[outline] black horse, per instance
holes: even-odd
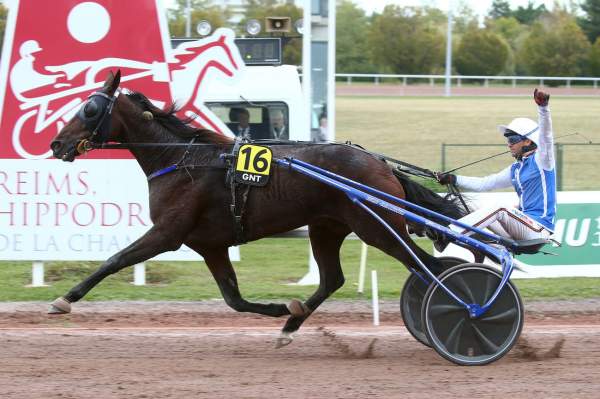
[[[320,285],[305,303],[294,299],[289,305],[272,303],[268,304],[248,302],[240,294],[235,272],[228,256],[228,247],[238,243],[238,230],[230,211],[232,199],[230,187],[225,184],[226,174],[221,155],[231,153],[234,142],[229,138],[207,130],[193,128],[175,116],[175,107],[163,111],[155,107],[140,93],[119,94],[120,72],[115,75],[111,73],[100,91],[92,95],[79,112],[59,133],[50,145],[54,156],[65,161],[72,161],[89,147],[89,143],[119,142],[128,146],[147,176],[175,164],[194,164],[194,168],[184,167],[149,180],[150,217],[154,225],[142,237],[104,262],[93,274],[52,303],[49,313],[67,313],[71,311],[71,303],[78,301],[107,276],[131,265],[145,261],[167,251],[175,251],[184,244],[202,256],[215,279],[227,304],[237,311],[257,313],[274,317],[289,316],[278,341],[279,346],[291,342],[291,335],[322,302],[344,284],[339,252],[345,237],[353,231],[367,244],[376,247],[412,268],[418,268],[416,262],[379,223],[351,202],[343,193],[282,166],[274,165],[267,186],[250,188],[241,222],[245,239],[251,241],[307,225],[311,244],[320,271]],[[272,145],[273,157],[294,157],[454,218],[459,218],[463,213],[458,205],[437,195],[402,175],[396,175],[387,163],[370,153],[352,146],[337,144],[311,144],[289,142],[283,145]],[[376,211],[391,224],[422,261],[434,270],[440,270],[440,263],[411,240],[404,217],[384,210]],[[187,145],[194,137],[196,145]],[[164,143],[159,146],[147,143]]]

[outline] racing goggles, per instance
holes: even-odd
[[[511,131],[507,129],[505,133],[506,138],[509,145],[517,144],[518,143],[526,139],[527,138],[523,136]]]

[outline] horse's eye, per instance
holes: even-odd
[[[98,110],[98,105],[93,101],[89,101],[85,104],[84,109],[84,115],[89,118],[93,117],[97,114]]]

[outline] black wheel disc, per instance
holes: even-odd
[[[425,295],[422,311],[422,317],[426,335],[433,348],[444,358],[461,365],[483,365],[499,359],[510,350],[520,335],[523,324],[523,307],[517,288],[509,280],[490,308],[478,318],[470,318],[467,310],[453,299],[438,284],[432,284]],[[483,306],[491,297],[500,283],[502,276],[500,272],[481,264],[467,264],[454,267],[441,274],[439,278],[452,292],[468,304],[476,303]]]
[[[423,329],[421,315],[423,299],[430,284],[428,284],[415,274],[411,274],[407,279],[402,290],[400,300],[400,309],[402,318],[405,325],[410,334],[419,342],[427,346],[431,346]],[[463,259],[452,257],[441,257],[437,259],[444,265],[444,269],[465,263],[467,262]]]

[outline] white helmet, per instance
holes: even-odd
[[[21,57],[24,58],[32,54],[33,53],[38,52],[42,50],[39,46],[39,43],[35,40],[27,40],[21,44],[19,51]]]
[[[534,121],[528,118],[516,118],[511,121],[509,125],[499,125],[498,129],[505,137],[516,133],[517,134],[526,138],[530,140],[537,145],[539,145],[539,128],[538,124]]]

